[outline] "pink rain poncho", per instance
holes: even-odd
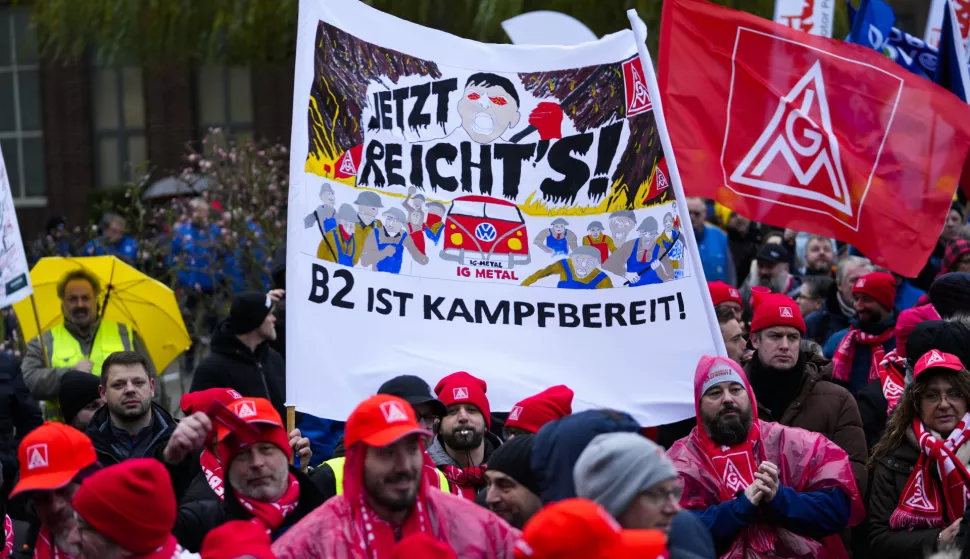
[[[702,424],[700,406],[701,388],[714,367],[729,364],[742,378],[749,394],[754,425],[752,432],[759,433],[751,449],[756,463],[770,461],[779,467],[779,485],[793,488],[800,493],[836,487],[841,488],[851,501],[850,527],[864,520],[865,512],[846,452],[819,434],[758,420],[754,394],[740,366],[725,358],[702,357],[695,374],[695,408],[697,424],[689,436],[674,443],[667,454],[674,464],[684,485],[684,493],[679,505],[688,510],[704,510],[734,497],[726,488],[706,450],[713,445]],[[721,559],[760,559],[765,558],[832,559],[848,557],[839,536],[830,536],[821,541],[798,535],[777,525],[754,523],[742,530]]]

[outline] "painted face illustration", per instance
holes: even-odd
[[[517,103],[513,97],[505,88],[499,85],[469,84],[465,89],[462,97],[458,104],[458,111],[462,121],[462,125],[473,141],[483,144],[490,143],[518,123],[520,116]]]
[[[340,227],[342,228],[344,232],[351,236],[353,236],[356,228],[356,224],[351,221],[340,220],[339,223]]]
[[[584,278],[593,273],[599,264],[598,259],[584,255],[580,255],[573,258],[572,259],[573,268],[577,277]]]
[[[403,223],[396,218],[389,215],[385,215],[382,222],[386,230],[389,235],[394,236],[401,232],[403,227]]]
[[[566,230],[566,226],[562,225],[553,225],[551,228],[555,235],[562,235],[565,231]]]
[[[669,214],[667,214],[664,218],[664,228],[667,233],[671,232],[673,228],[673,217]]]
[[[369,224],[375,220],[377,216],[378,212],[378,207],[360,205],[358,208],[358,213],[360,218],[365,224]]]
[[[597,228],[593,228],[588,230],[588,232],[590,236],[594,239],[598,239],[602,234],[604,230]]]
[[[629,231],[634,228],[636,224],[633,220],[623,217],[610,218],[610,223],[611,231],[615,237],[625,238]]]

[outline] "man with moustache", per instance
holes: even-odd
[[[756,555],[786,558],[845,556],[846,552],[837,533],[864,520],[865,512],[846,453],[821,435],[759,420],[756,400],[744,372],[735,362],[723,357],[703,356],[697,366],[694,382],[696,426],[688,437],[676,442],[667,453],[684,484],[680,505],[698,515],[711,531],[718,556],[745,557]]]
[[[19,479],[10,496],[12,498],[22,495],[26,498],[41,524],[34,550],[34,559],[72,559],[78,556],[80,550],[72,539],[77,526],[72,500],[82,480],[99,470],[96,452],[89,438],[79,431],[61,423],[48,422],[28,434],[21,442],[18,452],[20,466]]]
[[[364,557],[382,559],[392,557],[394,545],[407,537],[422,533],[448,545],[463,559],[511,559],[518,532],[497,516],[467,500],[431,489],[422,473],[426,460],[423,439],[431,434],[419,426],[413,410],[405,400],[389,395],[376,395],[362,402],[349,416],[346,426],[347,457],[344,478],[345,492],[313,511],[274,543],[273,551],[278,559],[328,559],[340,557]]]
[[[780,244],[766,243],[759,249],[756,259],[756,266],[749,275],[742,288],[742,298],[745,302],[751,300],[752,287],[757,286],[767,288],[773,293],[787,294],[797,291],[801,284],[801,279],[797,276],[791,274],[789,266],[790,256],[788,250]]]
[[[473,501],[477,493],[488,485],[484,475],[484,467],[490,456],[502,443],[500,439],[489,431],[491,420],[489,403],[486,395],[487,383],[465,372],[457,372],[443,378],[435,387],[435,393],[447,408],[447,414],[441,420],[439,432],[428,452],[436,467],[443,472],[449,483],[451,492]]]
[[[68,273],[61,279],[56,289],[61,302],[64,321],[29,342],[23,359],[22,368],[24,381],[34,398],[38,400],[47,400],[55,411],[62,376],[72,369],[100,375],[104,361],[110,354],[120,351],[133,351],[144,357],[150,371],[154,370],[144,345],[136,333],[127,326],[110,320],[102,319],[99,315],[99,304],[101,293],[100,283],[95,276],[82,268]],[[54,410],[50,415],[59,416]]]
[[[879,377],[879,366],[886,353],[897,348],[894,332],[897,315],[894,309],[896,292],[895,278],[888,272],[873,272],[858,279],[853,287],[854,305],[856,316],[850,323],[850,327],[833,334],[825,344],[823,349],[825,357],[833,360],[833,378],[835,382],[847,388],[852,394],[856,394],[871,382]]]

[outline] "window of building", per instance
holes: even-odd
[[[93,67],[93,92],[95,140],[97,151],[97,184],[101,187],[113,187],[138,179],[145,170],[147,155],[143,74],[141,67],[125,66],[97,66]]]
[[[46,203],[41,110],[41,99],[37,45],[33,29],[30,24],[30,12],[25,8],[0,7],[0,144],[14,199],[18,205],[42,205]]]
[[[221,128],[238,141],[247,141],[253,138],[253,111],[251,77],[249,67],[201,66],[197,72],[197,94],[200,137],[204,137],[211,128]]]

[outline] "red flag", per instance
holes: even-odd
[[[840,41],[810,35],[750,15],[699,0],[665,0],[663,9],[659,59],[659,82],[674,151],[687,195],[712,198],[754,221],[829,236],[852,244],[878,264],[911,278],[919,273],[938,239],[970,146],[970,108],[950,92],[908,71],[875,51]]]

